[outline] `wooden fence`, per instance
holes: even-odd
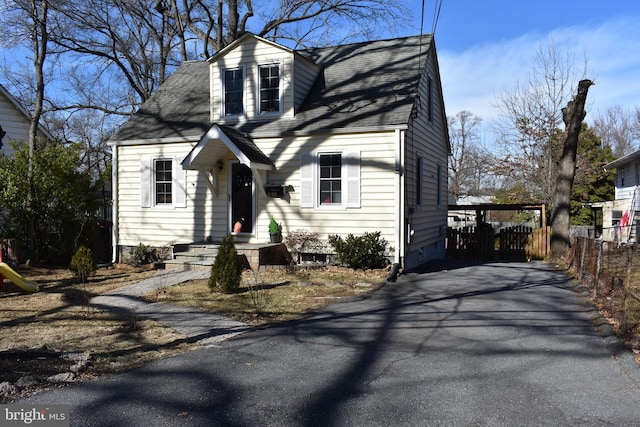
[[[548,252],[550,231],[549,227],[534,229],[528,226],[519,225],[502,229],[496,234],[490,224],[483,224],[479,226],[469,226],[461,228],[448,228],[447,237],[447,256],[455,258],[490,261],[495,260],[524,261],[532,259],[544,259]]]

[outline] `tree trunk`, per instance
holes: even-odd
[[[33,161],[38,142],[38,132],[40,119],[42,115],[45,85],[44,78],[44,63],[47,55],[48,39],[47,25],[48,9],[48,1],[40,1],[32,0],[31,5],[30,4],[33,22],[32,33],[33,58],[35,72],[36,84],[36,94],[34,110],[29,129],[29,145],[27,179],[28,187],[27,198],[27,211],[29,227],[29,242],[28,253],[29,257],[36,260],[39,256],[39,252],[36,228],[36,222],[33,201]]]
[[[576,168],[576,159],[579,135],[585,115],[584,107],[589,87],[593,84],[591,80],[580,80],[578,87],[577,95],[562,110],[566,133],[563,146],[563,152],[558,163],[558,175],[554,197],[555,205],[551,223],[552,232],[550,245],[551,253],[551,259],[555,261],[561,261],[567,256],[570,245],[569,231],[570,221],[570,204],[571,194]]]

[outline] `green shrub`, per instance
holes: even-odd
[[[224,293],[231,293],[237,290],[240,286],[242,270],[242,266],[238,261],[238,254],[234,244],[234,239],[231,234],[223,239],[214,262],[211,269],[211,275],[208,284],[212,291],[218,290]]]
[[[96,271],[96,267],[92,252],[90,249],[83,246],[80,246],[72,257],[69,268],[83,283],[86,281],[87,277],[94,275]]]
[[[140,243],[137,247],[132,249],[130,253],[131,259],[136,266],[148,264],[154,261],[154,251],[150,247],[150,246]]]
[[[355,236],[351,233],[344,239],[337,235],[329,235],[329,242],[335,251],[339,262],[355,269],[369,269],[385,267],[387,261],[385,257],[385,253],[387,246],[387,241],[381,237],[381,231],[368,232],[361,236]]]

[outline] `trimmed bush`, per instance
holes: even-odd
[[[83,246],[80,246],[72,257],[69,267],[72,272],[84,283],[89,276],[93,276],[96,271],[96,267],[92,252],[90,249]]]
[[[387,261],[385,257],[385,253],[387,246],[387,241],[381,237],[381,231],[368,232],[361,236],[355,236],[349,233],[345,239],[337,235],[329,235],[329,242],[336,252],[338,262],[346,265],[354,269],[369,269],[382,268],[386,266]]]
[[[136,266],[145,265],[143,264],[148,264],[154,261],[154,251],[150,246],[140,243],[137,247],[132,249],[130,253],[131,259]]]
[[[219,291],[225,293],[231,293],[239,289],[241,280],[242,266],[238,261],[238,254],[234,242],[233,236],[229,235],[223,239],[214,262],[211,269],[211,275],[208,282],[209,288],[213,291]]]

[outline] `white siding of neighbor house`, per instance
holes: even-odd
[[[283,234],[300,229],[318,233],[320,240],[326,240],[329,234],[338,234],[344,236],[350,233],[360,235],[366,232],[380,231],[382,235],[392,246],[397,247],[394,235],[396,204],[395,169],[395,148],[397,144],[397,138],[394,132],[377,132],[341,135],[318,135],[307,137],[293,137],[282,139],[268,139],[255,141],[261,148],[276,164],[276,172],[268,172],[268,183],[289,186],[293,189],[286,198],[280,199],[261,197],[258,204],[259,216],[257,222],[257,241],[265,241],[269,239],[268,224],[271,217],[282,224]],[[348,152],[360,152],[360,208],[355,208],[318,206],[306,208],[300,208],[301,186],[300,169],[303,155],[320,152]],[[346,184],[343,177],[343,191]]]
[[[241,44],[215,60],[211,66],[211,113],[212,121],[217,121],[223,118],[224,70],[242,68],[244,80],[244,115],[248,118],[255,118],[258,114],[258,103],[259,97],[258,90],[259,84],[258,65],[280,64],[281,84],[280,88],[281,104],[281,116],[293,117],[294,111],[294,92],[292,80],[293,53],[255,38],[249,37]],[[273,118],[274,114],[269,113],[264,116]]]
[[[636,186],[640,186],[640,161],[635,160],[616,168],[615,177],[615,200],[627,199],[631,199],[636,188]]]
[[[418,265],[430,259],[444,256],[444,241],[446,237],[446,225],[448,208],[447,193],[447,169],[448,155],[446,123],[446,115],[444,109],[435,52],[432,47],[427,57],[426,68],[419,85],[420,106],[416,118],[410,121],[406,136],[406,176],[405,181],[407,197],[406,201],[408,222],[413,232],[405,259],[407,266]],[[422,158],[422,203],[418,205],[416,178],[416,162],[418,157]],[[432,104],[429,103],[428,78],[432,79]],[[429,106],[433,108],[431,121],[429,121]],[[438,181],[438,170],[440,170],[440,178]],[[438,182],[441,186],[438,193]],[[409,211],[413,208],[413,214]]]
[[[3,145],[0,152],[6,156],[10,156],[13,152],[8,142],[13,140],[20,141],[28,141],[30,122],[18,108],[0,92],[0,125],[6,134],[2,140]]]
[[[151,182],[141,182],[141,163],[157,158],[165,158],[180,162],[189,152],[193,145],[186,143],[159,144],[118,147],[118,241],[121,246],[135,246],[141,243],[153,246],[161,246],[173,243],[189,243],[203,240],[207,237],[215,234],[223,235],[226,228],[226,180],[223,173],[219,173],[218,197],[213,196],[204,173],[199,171],[185,170],[186,203],[182,207],[166,206],[154,206],[152,199],[150,207],[142,207],[141,199],[142,185],[147,186],[151,190]]]

